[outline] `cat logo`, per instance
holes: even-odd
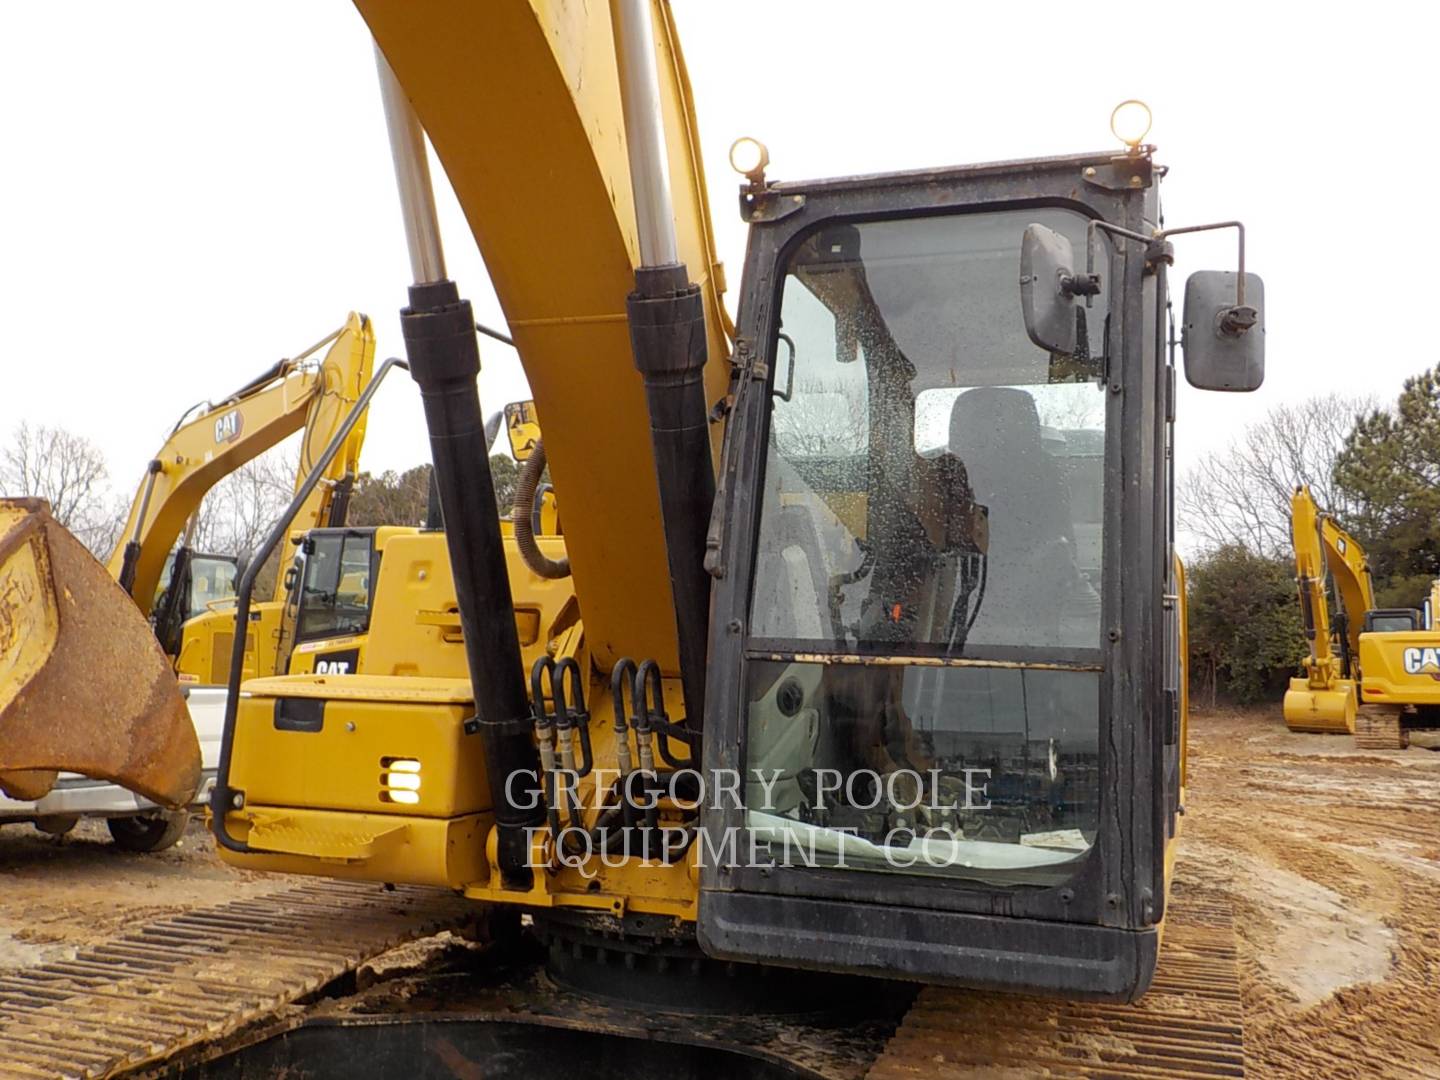
[[[1424,648],[1413,647],[1404,649],[1403,662],[1406,673],[1411,675],[1428,674],[1436,678],[1440,678],[1440,649],[1428,647]]]
[[[359,649],[349,649],[329,653],[322,656],[317,656],[314,671],[318,675],[347,675],[357,673]]]
[[[214,420],[214,437],[217,444],[234,441],[239,435],[243,427],[243,418],[241,412],[237,409],[233,409]]]

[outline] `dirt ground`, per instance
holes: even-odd
[[[1255,1076],[1440,1078],[1440,753],[1417,749],[1393,752],[1356,751],[1348,736],[1300,735],[1285,729],[1278,704],[1273,709],[1202,714],[1192,717],[1190,790],[1177,875],[1233,901],[1241,944],[1247,1071]]]
[[[50,837],[23,823],[0,826],[0,969],[31,966],[72,957],[75,950],[131,930],[138,922],[281,888],[291,879],[237,872],[220,863],[202,819],[195,817],[179,845],[161,853],[144,855],[124,853],[109,842],[109,833],[102,821],[82,821],[65,837]]]
[[[1440,1078],[1440,752],[1356,752],[1347,737],[1295,735],[1283,728],[1278,704],[1273,709],[1199,714],[1192,720],[1190,794],[1183,829],[1179,875],[1202,895],[1224,896],[1234,904],[1241,948],[1248,1067],[1255,1076]],[[46,837],[27,826],[0,827],[0,970],[43,963],[162,915],[282,888],[292,880],[238,873],[218,863],[208,834],[196,820],[179,847],[155,856],[128,855],[111,846],[103,824],[84,822],[66,838]]]

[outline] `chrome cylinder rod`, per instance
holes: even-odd
[[[670,186],[669,165],[662,114],[650,0],[612,0],[611,10],[618,27],[615,38],[641,263],[644,267],[669,266],[679,262]]]
[[[377,45],[375,51],[382,99],[414,283],[425,284],[446,280],[446,271],[426,151],[424,133],[414,109],[385,57]]]

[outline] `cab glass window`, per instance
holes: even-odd
[[[1107,289],[1082,312],[1077,354],[1061,356],[1033,345],[1024,329],[1018,280],[1021,239],[1027,224],[1039,222],[1066,235],[1084,253],[1088,219],[1068,210],[1046,208],[824,226],[791,253],[783,281],[748,630],[749,823],[776,847],[794,841],[814,859],[869,869],[1036,881],[1067,876],[1096,836],[1101,662],[1101,583],[1107,399],[1100,376],[1110,336]],[[1095,259],[1106,282],[1110,250],[1098,238]]]
[[[297,641],[363,633],[368,629],[372,564],[372,548],[370,535],[329,533],[311,537],[304,561],[296,634]]]
[[[196,555],[191,560],[190,600],[187,619],[213,610],[216,605],[235,600],[237,591],[237,566],[234,560],[220,556]]]

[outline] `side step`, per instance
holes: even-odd
[[[1170,911],[1153,988],[1135,1005],[1076,1003],[980,995],[971,992],[932,988],[922,991],[900,1026],[866,1076],[866,1080],[955,1080],[978,1077],[1044,1077],[1048,1080],[1133,1077],[1193,1080],[1244,1076],[1243,1015],[1233,926],[1229,909],[1181,898]]]
[[[105,1077],[163,1061],[182,1049],[228,1035],[325,986],[367,960],[406,941],[465,923],[476,907],[445,891],[404,887],[391,890],[372,883],[315,882],[257,898],[234,901],[154,921],[122,937],[81,950],[73,959],[0,973],[0,1080]]]

